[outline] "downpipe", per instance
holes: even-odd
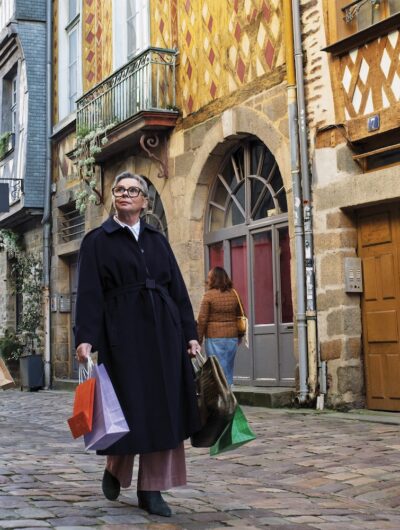
[[[306,316],[308,343],[308,366],[309,400],[317,400],[317,407],[322,409],[326,392],[326,363],[321,361],[318,339],[316,301],[315,274],[313,228],[312,201],[311,176],[309,167],[308,136],[306,117],[306,107],[304,89],[303,57],[299,0],[292,0],[293,34],[295,71],[297,94],[298,120],[301,176],[301,181],[303,196],[303,210],[304,232],[305,258],[306,302]]]
[[[296,318],[299,358],[298,362],[299,370],[299,390],[295,400],[295,405],[304,405],[309,401],[308,379],[308,351],[306,309],[306,286],[304,230],[303,207],[301,179],[300,173],[299,154],[298,113],[296,81],[294,62],[293,31],[293,23],[291,7],[291,0],[283,0],[283,4],[287,74],[288,119],[289,123],[290,158],[293,194],[294,240],[296,262]]]
[[[51,254],[50,250],[51,224],[51,140],[52,118],[52,0],[47,0],[46,5],[46,88],[47,98],[46,121],[46,172],[44,202],[44,211],[42,220],[43,230],[43,287],[42,291],[44,307],[44,332],[45,336],[44,345],[44,381],[46,390],[51,387],[51,328],[50,289],[50,264]]]

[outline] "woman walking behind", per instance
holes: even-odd
[[[207,290],[202,300],[198,317],[198,332],[200,345],[205,340],[205,349],[207,356],[213,355],[217,357],[224,371],[228,384],[232,385],[233,381],[234,363],[238,346],[242,339],[242,335],[238,333],[237,322],[237,317],[242,315],[241,306],[236,292],[233,288],[232,282],[225,270],[218,266],[211,269],[208,274]]]

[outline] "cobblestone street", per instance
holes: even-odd
[[[188,488],[172,490],[164,496],[175,512],[170,519],[149,515],[138,508],[135,487],[123,491],[117,503],[104,500],[101,490],[103,458],[84,452],[82,439],[72,440],[66,421],[72,409],[73,393],[60,391],[21,392],[13,390],[0,393],[0,528],[55,528],[61,530],[97,527],[106,530],[113,528],[123,530],[139,528],[159,530],[224,528],[251,529],[257,528],[342,530],[363,529],[400,529],[400,442],[397,416],[368,414],[360,421],[362,414],[250,408],[244,408],[258,437],[254,442],[233,452],[210,458],[207,450],[188,448]]]

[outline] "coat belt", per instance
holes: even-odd
[[[155,291],[158,293],[167,306],[175,324],[179,325],[179,319],[177,313],[177,309],[167,289],[159,284],[154,279],[148,278],[144,282],[140,282],[132,284],[127,284],[117,287],[105,290],[104,295],[106,301],[119,296],[126,294],[138,292],[142,290],[146,290],[150,292]]]

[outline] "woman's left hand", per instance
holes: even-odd
[[[188,348],[187,351],[190,357],[195,357],[197,353],[201,351],[201,347],[197,340],[190,340],[188,344]]]

